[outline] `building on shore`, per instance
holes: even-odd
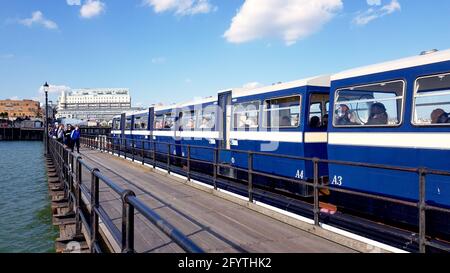
[[[12,100],[8,99],[6,100],[0,100],[0,115],[4,118],[9,118],[13,119],[18,118],[36,118],[41,117],[41,113],[40,102],[31,100]]]
[[[59,98],[57,110],[56,118],[60,119],[64,118],[71,119],[77,119],[83,121],[95,121],[100,122],[104,121],[109,122],[115,116],[126,111],[135,110],[131,106],[131,97],[128,89],[122,88],[93,88],[91,89],[75,89],[68,91],[63,91]]]

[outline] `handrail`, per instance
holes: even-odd
[[[153,163],[153,167],[156,168],[156,162],[165,163],[166,167],[169,172],[171,171],[171,159],[180,159],[187,160],[187,177],[190,181],[191,173],[191,162],[197,162],[207,164],[213,166],[214,170],[213,180],[214,188],[217,189],[217,167],[223,167],[248,172],[248,197],[250,202],[253,202],[254,185],[252,183],[254,175],[268,177],[312,187],[314,200],[313,208],[314,220],[315,225],[320,225],[319,190],[324,189],[333,192],[339,192],[403,205],[419,208],[419,251],[423,253],[426,252],[426,246],[432,246],[444,250],[448,248],[440,248],[434,243],[426,238],[426,211],[436,211],[450,213],[450,209],[427,204],[425,188],[427,175],[431,175],[450,176],[450,172],[419,167],[407,167],[378,164],[334,160],[303,157],[262,152],[230,149],[225,149],[177,143],[160,142],[152,140],[137,140],[120,137],[94,136],[86,135],[82,137],[84,144],[90,147],[109,152],[116,152],[120,156],[127,157],[127,152],[130,151],[131,155],[130,159],[135,160],[137,156],[142,156],[142,164],[145,163],[146,152],[152,152],[151,158]],[[359,191],[334,187],[319,183],[319,174],[318,170],[321,163],[328,164],[389,170],[402,172],[415,173],[418,175],[418,181],[419,197],[417,201],[409,201],[398,198],[366,193]],[[313,173],[312,181],[300,180],[295,180],[290,178],[258,171],[253,168],[255,156],[263,156],[303,161],[313,163]],[[248,158],[248,169],[227,165],[219,162],[219,156],[221,152],[230,152],[246,154]],[[209,150],[214,158],[213,161],[204,160],[192,158],[192,153],[193,149]],[[187,149],[187,155],[178,155],[172,153],[172,147],[181,147]],[[167,157],[165,162],[158,160],[157,156]],[[136,148],[137,144],[141,144],[141,148]],[[155,150],[160,150],[164,147],[164,152]]]
[[[188,252],[199,253],[205,252],[185,235],[165,220],[157,213],[136,197],[134,192],[129,190],[124,189],[118,185],[111,179],[104,175],[100,170],[95,168],[90,165],[79,156],[77,157],[60,143],[54,139],[49,139],[49,147],[50,155],[53,159],[60,179],[63,183],[65,196],[73,206],[73,210],[76,214],[76,233],[81,235],[81,225],[84,224],[88,234],[89,244],[91,252],[103,252],[100,241],[99,226],[100,218],[109,231],[113,231],[113,239],[117,241],[116,231],[117,227],[113,225],[113,221],[104,211],[101,206],[99,195],[100,190],[99,187],[100,182],[106,185],[121,197],[122,204],[123,208],[122,213],[122,219],[121,242],[116,242],[121,245],[121,249],[122,253],[131,253],[135,252],[134,245],[134,209],[138,210],[141,214],[163,232],[172,240],[183,249]],[[82,172],[83,168],[87,170],[91,176],[90,202],[87,204],[82,200],[83,188],[87,188],[83,185]],[[90,207],[90,213],[85,213],[83,207]]]

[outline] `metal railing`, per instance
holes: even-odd
[[[82,235],[82,226],[84,226],[88,238],[88,242],[91,252],[99,253],[103,251],[101,239],[105,242],[105,238],[101,238],[99,226],[100,221],[104,224],[113,237],[113,238],[120,247],[122,253],[135,253],[134,242],[135,244],[134,235],[135,231],[134,224],[135,210],[143,216],[171,239],[175,243],[185,251],[191,253],[203,253],[204,251],[190,239],[169,223],[157,213],[136,197],[133,191],[121,188],[113,181],[100,172],[100,170],[91,166],[79,156],[72,153],[60,143],[54,139],[49,139],[49,151],[55,165],[60,181],[63,181],[64,191],[64,195],[63,199],[67,200],[72,211],[69,213],[75,213],[76,224],[76,235]],[[118,228],[114,225],[113,221],[102,207],[100,197],[100,184],[105,185],[120,197],[122,204],[121,227],[121,232],[118,232]],[[87,171],[90,175],[90,189],[83,181],[83,176]]]
[[[174,159],[185,160],[186,174],[187,180],[191,180],[192,170],[192,163],[202,163],[213,167],[212,184],[217,190],[218,168],[221,167],[244,172],[248,174],[247,182],[248,198],[249,202],[254,202],[254,175],[312,187],[313,191],[312,211],[315,225],[320,226],[320,190],[327,190],[331,192],[338,192],[355,196],[398,204],[418,209],[418,239],[412,233],[411,240],[419,244],[419,252],[425,253],[428,246],[450,253],[450,248],[446,242],[442,246],[426,234],[427,211],[436,211],[450,214],[450,209],[426,204],[426,175],[434,175],[450,177],[450,172],[421,168],[411,168],[385,165],[343,161],[285,155],[262,152],[248,151],[171,143],[159,142],[151,140],[137,140],[117,137],[95,136],[83,136],[82,143],[89,147],[128,158],[134,161],[140,156],[142,165],[148,159],[153,167],[165,167],[170,174]],[[320,182],[319,169],[319,164],[329,164],[387,170],[409,173],[416,173],[417,175],[419,197],[417,202],[400,199],[330,186]],[[255,156],[261,156],[302,161],[312,163],[313,169],[313,177],[310,182],[262,172],[254,169]],[[243,168],[221,163],[219,159],[222,152],[231,152],[241,154],[246,154],[248,159],[247,168]],[[191,156],[194,149],[211,151],[212,161],[197,159]],[[183,148],[187,151],[183,157],[172,153],[174,146]],[[163,153],[161,147],[166,147]]]

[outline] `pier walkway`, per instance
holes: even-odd
[[[84,162],[100,170],[102,174],[112,180],[124,189],[132,190],[141,201],[180,231],[206,252],[233,253],[289,252],[298,253],[322,253],[326,252],[339,253],[356,252],[353,248],[337,243],[300,228],[264,214],[248,208],[248,203],[236,197],[221,198],[219,194],[212,194],[212,190],[202,186],[197,186],[158,170],[137,164],[110,154],[86,148],[80,150]],[[135,217],[134,249],[138,252],[171,252],[185,252],[159,229],[143,217],[140,213],[136,212]],[[107,214],[117,228],[116,232],[120,233],[122,221],[122,202],[119,196],[109,188],[100,184],[100,206]],[[105,226],[100,225],[114,251],[120,252],[120,247],[114,238],[114,232],[106,231]],[[83,184],[90,188],[90,174],[87,170],[83,170]],[[85,203],[90,199],[84,195]],[[299,220],[291,219],[292,224]],[[311,230],[315,229],[311,224]]]

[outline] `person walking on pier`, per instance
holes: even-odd
[[[73,145],[71,137],[72,131],[73,130],[71,125],[69,125],[71,124],[67,125],[67,128],[64,135],[65,135],[65,145],[70,149],[72,149]]]
[[[77,151],[77,153],[79,153],[80,145],[80,131],[79,126],[76,126],[74,130],[71,133],[71,141],[72,139],[71,151],[74,152],[74,148],[76,145]]]
[[[64,126],[62,125],[60,125],[58,129],[56,134],[57,140],[59,143],[63,144],[64,136]]]

